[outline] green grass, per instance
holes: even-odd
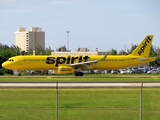
[[[57,76],[59,75],[53,76],[44,76],[43,75],[41,79],[40,77],[42,76],[24,76],[21,77],[13,76],[10,78],[9,79],[6,75],[5,77],[1,76],[0,78],[0,82],[160,82],[160,75],[151,74],[153,75],[144,74],[138,75],[140,74],[128,74],[124,75],[120,74],[116,75],[112,74],[92,74],[87,75],[87,74],[83,76],[85,77],[74,77],[73,75],[69,75]]]
[[[36,120],[34,119],[43,120],[49,120],[54,119],[55,111],[55,91],[50,89],[0,89],[0,97],[1,95],[0,102],[0,120]]]
[[[103,120],[135,120],[139,119],[140,107],[140,88],[87,88],[80,88],[68,89],[60,88],[58,92],[59,101],[58,102],[59,109],[58,113],[59,120],[98,120],[96,119]],[[55,88],[51,89],[34,88],[30,89],[24,88],[17,88],[13,89],[9,88],[0,88],[0,120],[45,120],[54,120],[56,112],[56,92]],[[25,78],[23,77],[17,77],[7,78],[0,77],[0,82],[160,82],[159,75],[115,75],[109,74],[105,75],[101,75],[85,75],[85,77],[75,77],[73,76],[69,77],[68,75],[60,77],[44,76],[43,78],[39,78],[39,76],[35,77],[36,78],[30,77]],[[143,88],[143,101],[142,99],[143,112],[142,110],[144,120],[158,120],[160,117],[159,110],[160,112],[160,88]],[[138,78],[134,76],[140,76]]]
[[[135,120],[139,119],[140,105],[140,89],[136,88],[94,88],[68,89],[60,88],[58,92],[58,97],[59,115],[58,113],[59,120],[99,120],[129,120]],[[55,119],[56,101],[56,89],[33,89],[35,88],[30,89],[24,88],[6,89],[0,88],[0,120],[36,120],[34,119],[43,120],[51,120]],[[143,120],[158,120],[160,117],[159,110],[160,112],[160,88],[143,88],[143,98],[142,102],[143,110]]]

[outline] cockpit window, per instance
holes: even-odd
[[[9,59],[7,60],[13,62],[14,60],[13,59]]]

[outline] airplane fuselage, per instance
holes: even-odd
[[[20,70],[18,71],[27,70],[57,70],[59,66],[62,66],[68,64],[72,64],[84,62],[98,60],[102,59],[103,56],[60,56],[62,57],[56,56],[17,56],[10,58],[7,62],[6,60],[6,64],[11,63],[13,64],[12,65],[10,65],[11,69]],[[128,56],[118,55],[110,56],[108,55],[107,59],[104,60],[94,64],[81,68],[84,70],[89,70],[93,69],[100,70],[110,70],[124,68],[138,65],[145,64],[147,63],[155,60],[155,58],[147,58],[140,56],[134,56],[126,55]],[[15,63],[12,63],[13,61]]]
[[[145,64],[156,60],[156,58],[154,57],[149,57],[150,51],[152,45],[153,35],[147,35],[142,41],[130,55],[125,55],[127,56],[121,55],[108,55],[108,53],[107,52],[104,56],[102,55],[83,55],[85,54],[79,55],[65,55],[45,56],[32,55],[30,56],[17,56],[9,58],[7,61],[2,64],[2,67],[13,70],[19,70],[17,71],[28,70],[53,70],[58,74],[68,74],[75,73],[75,76],[83,76],[83,74],[82,70],[110,70],[119,69],[140,65]]]

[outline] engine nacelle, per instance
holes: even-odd
[[[70,74],[74,73],[74,68],[73,67],[65,66],[59,66],[57,71],[55,71],[55,74]]]

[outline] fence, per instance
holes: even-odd
[[[141,119],[148,120],[154,120],[159,119],[160,115],[159,113],[160,109],[160,83],[7,83],[1,83],[0,96],[0,120],[10,119],[14,120],[18,119],[29,120],[35,119],[62,120],[95,120],[99,119],[102,120],[128,120],[126,119],[133,120]]]

